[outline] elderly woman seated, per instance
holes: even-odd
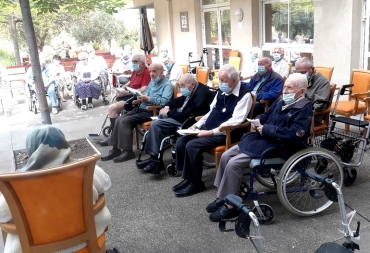
[[[48,168],[64,164],[70,162],[69,158],[72,151],[61,130],[52,126],[42,126],[35,129],[27,136],[26,143],[26,150],[29,158],[25,166],[19,171],[23,172]],[[95,167],[93,178],[93,197],[92,201],[95,203],[101,194],[107,191],[111,186],[111,181],[109,175],[104,172],[100,167],[96,166]],[[106,228],[110,223],[111,219],[111,215],[106,205],[100,212],[96,214],[94,218],[96,227],[96,233],[98,237],[103,234]],[[11,253],[20,253],[22,251],[18,235],[12,234],[8,234],[6,238],[4,252]],[[8,205],[3,195],[0,195],[0,223],[4,223],[12,220],[12,216]],[[87,243],[82,243],[62,251],[65,252],[75,252],[85,247]]]
[[[77,63],[75,72],[78,82],[75,87],[75,91],[77,96],[82,100],[82,104],[81,109],[83,110],[87,110],[87,108],[93,108],[92,98],[97,99],[99,98],[101,90],[101,85],[99,80],[100,70],[96,67],[92,61],[88,62],[88,55],[85,51],[78,54],[79,62]],[[85,103],[87,98],[87,104]]]

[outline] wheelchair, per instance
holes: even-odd
[[[249,198],[253,201],[254,205],[251,209],[257,217],[260,224],[268,224],[272,222],[274,218],[274,212],[271,206],[267,204],[258,202],[258,197],[268,195],[277,194],[280,202],[288,211],[296,215],[305,217],[315,215],[321,213],[331,206],[333,201],[329,199],[323,194],[322,190],[323,185],[310,178],[307,174],[312,172],[328,178],[336,182],[341,188],[343,183],[343,170],[342,165],[339,159],[335,154],[328,150],[320,147],[308,147],[293,154],[288,160],[281,156],[279,149],[273,148],[265,150],[259,159],[252,159],[249,167],[252,172],[246,173],[249,177],[249,182],[242,182],[240,188],[240,196],[243,198]],[[273,189],[268,191],[255,191],[254,184],[255,181],[268,188]]]
[[[34,85],[32,84],[27,83],[29,94],[28,102],[29,106],[29,111],[31,111],[35,113],[36,115],[38,112],[38,101],[36,91]],[[59,92],[59,84],[58,86],[56,82],[54,88],[56,96],[57,108],[60,110],[62,110],[62,103],[61,98]],[[48,98],[48,95],[46,91],[45,92],[45,93]]]
[[[104,105],[108,105],[110,102],[107,98],[106,100],[107,95],[106,94],[106,89],[110,84],[109,79],[105,76],[105,72],[103,71],[102,70],[99,76],[98,81],[100,84],[100,92],[103,102]],[[78,81],[76,76],[73,76],[72,83],[72,92],[73,100],[75,104],[78,108],[81,108],[82,104],[81,100],[75,90],[75,86],[77,85]]]
[[[359,245],[352,241],[352,238],[360,237],[360,222],[357,222],[357,227],[355,231],[350,231],[350,222],[355,214],[355,210],[348,214],[346,212],[343,195],[340,186],[330,178],[330,175],[322,175],[321,171],[314,172],[306,170],[305,175],[312,183],[316,185],[316,189],[307,189],[312,197],[316,196],[321,197],[325,196],[329,201],[338,202],[339,206],[341,222],[345,241],[341,245],[331,242],[322,244],[319,249],[316,250],[315,253],[349,253],[359,249]],[[263,238],[261,234],[258,218],[253,211],[249,209],[242,203],[242,199],[238,196],[229,194],[224,201],[240,212],[239,216],[233,220],[223,220],[219,222],[219,228],[221,232],[226,232],[235,231],[238,236],[245,239],[249,239],[258,253],[262,253],[265,252]],[[226,228],[226,223],[235,223],[235,229],[230,229]],[[352,216],[348,222],[350,216]]]

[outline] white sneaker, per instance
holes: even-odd
[[[86,105],[82,105],[81,108],[83,110],[87,110],[87,106]]]
[[[52,114],[56,115],[57,113],[58,115],[58,109],[53,107],[52,110]]]
[[[88,106],[88,108],[93,108],[93,104],[91,103],[89,103]]]

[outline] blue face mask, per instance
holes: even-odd
[[[280,60],[281,58],[280,54],[273,54],[274,61],[276,62]]]
[[[252,62],[257,58],[252,55],[250,55],[250,59]]]
[[[309,82],[311,78],[311,77],[308,73],[307,71],[306,76],[308,82]]]
[[[286,94],[283,94],[283,101],[286,103],[284,104],[289,104],[293,102],[294,102],[295,98],[295,93],[290,93]]]
[[[260,75],[264,75],[266,72],[265,66],[258,66],[258,72]]]
[[[130,61],[128,60],[122,59],[122,61],[125,65],[126,64]]]
[[[174,64],[167,64],[166,67],[167,71],[170,71],[173,65]]]
[[[180,90],[183,96],[186,96],[184,97],[190,96],[191,92],[188,88],[180,88]]]
[[[221,91],[226,93],[230,93],[232,90],[229,85],[228,83],[221,83],[219,86],[219,87]]]
[[[151,81],[155,82],[153,83],[158,83],[159,79],[160,80],[159,76]]]
[[[84,60],[82,61],[84,66],[86,66],[88,63],[88,61],[86,60]]]
[[[134,71],[135,71],[139,70],[140,66],[139,68],[139,64],[132,64],[132,67]]]

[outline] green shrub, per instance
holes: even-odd
[[[0,49],[0,65],[6,66],[15,65],[16,62],[15,59],[14,55],[3,49]]]

